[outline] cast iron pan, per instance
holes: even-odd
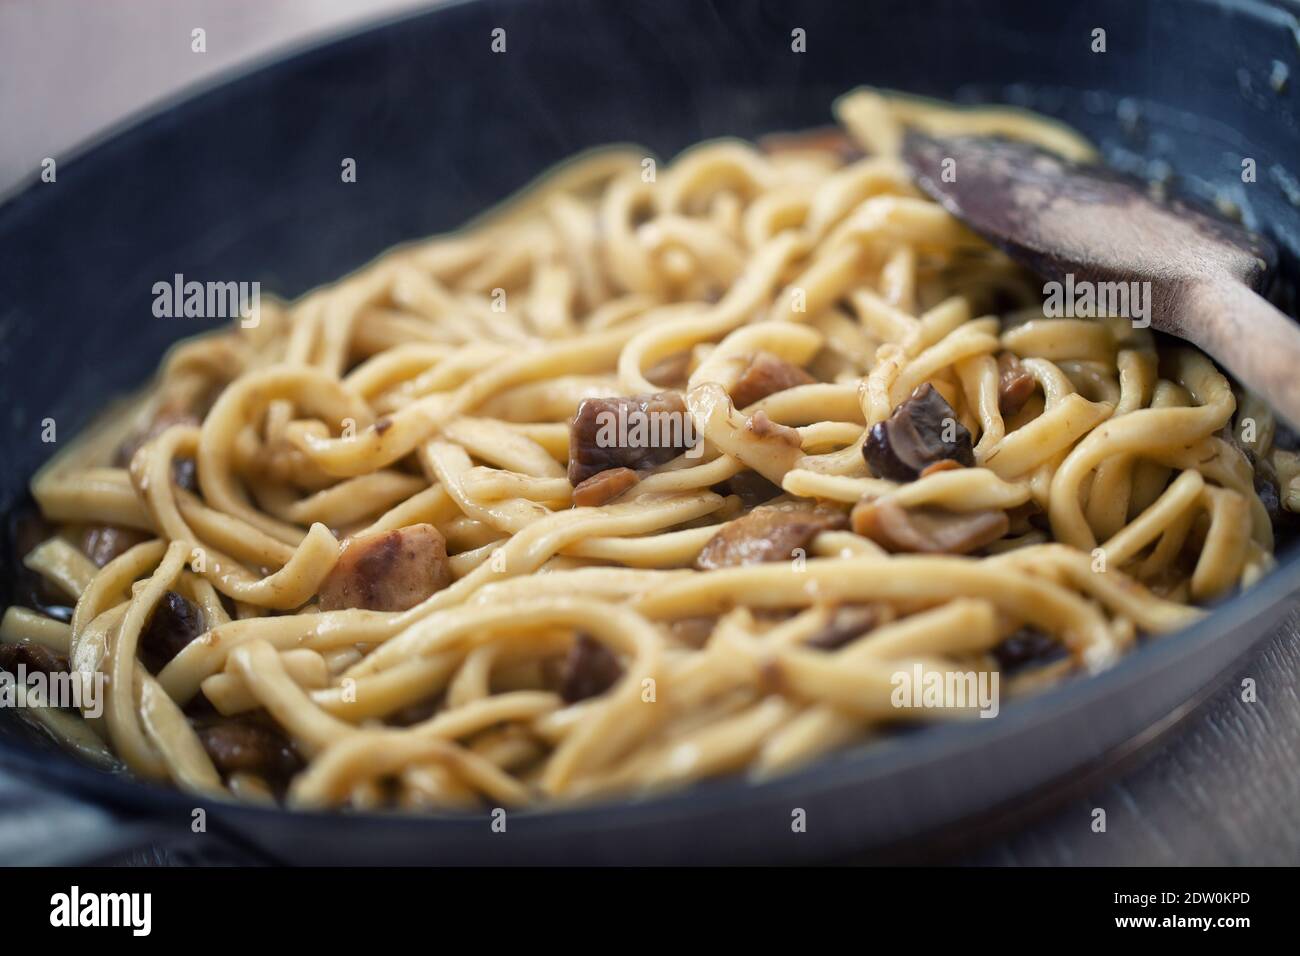
[[[31,473],[56,449],[41,441],[42,419],[54,418],[61,439],[73,436],[110,396],[143,382],[168,344],[201,329],[195,320],[153,318],[151,286],[177,273],[202,280],[254,280],[288,298],[358,267],[395,243],[454,227],[577,150],[605,142],[638,142],[664,158],[701,139],[825,125],[832,97],[862,83],[965,101],[1004,101],[1058,116],[1100,142],[1108,160],[1204,199],[1222,193],[1280,245],[1284,271],[1294,275],[1300,242],[1300,95],[1282,73],[1300,76],[1294,8],[1225,0],[1095,0],[1086,4],[889,0],[860,3],[664,0],[642,4],[549,0],[455,4],[385,24],[275,62],[162,109],[59,163],[56,184],[32,183],[0,207],[0,510],[18,506]],[[493,833],[486,815],[433,817],[298,814],[226,804],[207,804],[208,839],[232,842],[271,858],[300,862],[688,862],[816,860],[910,844],[1095,768],[1185,711],[1279,620],[1300,583],[1300,560],[1286,552],[1270,577],[1190,630],[1143,647],[1109,672],[1003,708],[1000,718],[910,732],[762,785],[724,779],[664,798],[570,810],[510,814],[505,833]],[[153,836],[188,837],[196,798],[87,769],[54,752],[10,713],[0,713],[0,759],[24,775],[134,821]],[[357,183],[340,182],[343,158],[357,160]],[[489,48],[495,28],[507,30],[504,55]],[[1241,182],[1244,158],[1255,159],[1257,182]],[[806,54],[790,49],[795,28],[806,30]],[[806,811],[807,832],[792,832],[794,810]],[[1095,29],[1105,29],[1106,53],[1093,52]]]

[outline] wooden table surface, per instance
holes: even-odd
[[[1295,613],[1235,679],[1132,769],[1088,795],[1076,798],[1008,834],[952,857],[952,862],[1021,865],[1232,864],[1300,864],[1300,613]],[[7,135],[0,137],[0,193],[28,174],[40,161],[177,88],[275,48],[360,20],[417,6],[422,0],[276,0],[134,0],[130,17],[120,16],[122,7],[88,0],[0,0],[0,112]],[[94,815],[65,801],[45,799],[38,814],[18,782],[0,777],[0,863],[5,861],[4,845],[25,833],[34,847],[42,825],[59,827],[64,837],[82,820],[91,834]],[[116,858],[117,862],[150,864],[192,862],[161,848]],[[189,51],[189,31],[197,25],[207,28],[209,52],[201,57]],[[1242,702],[1240,678],[1255,679],[1257,702]],[[1093,809],[1106,809],[1106,833],[1092,832]]]
[[[1293,611],[1285,623],[1215,696],[1144,756],[1138,766],[1083,797],[1071,800],[1042,819],[955,860],[990,865],[1300,865],[1300,611]],[[1106,810],[1106,832],[1092,832],[1093,808]],[[1250,704],[1242,700],[1242,680],[1254,679],[1256,700]]]

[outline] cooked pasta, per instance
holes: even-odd
[[[899,706],[898,675],[997,674],[1008,697],[1108,667],[1137,643],[1183,628],[1272,565],[1274,506],[1300,503],[1300,468],[1262,402],[1239,395],[1205,355],[1119,318],[1044,319],[1041,285],[915,189],[897,155],[903,126],[1020,136],[1079,159],[1092,152],[1073,132],[1005,109],[948,110],[860,90],[836,103],[844,133],[702,143],[659,169],[640,149],[612,148],[581,156],[463,231],[400,247],[339,282],[172,349],[149,391],[63,451],[31,484],[49,531],[23,562],[72,609],[67,619],[12,606],[0,629],[10,659],[65,668],[88,687],[101,674],[106,697],[96,717],[29,701],[26,711],[81,755],[192,791],[306,807],[437,809],[542,804],[645,793],[720,774],[774,775],[907,722],[970,718],[973,706]]]

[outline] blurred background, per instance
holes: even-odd
[[[165,100],[182,89],[285,48],[305,43],[353,25],[436,4],[438,0],[0,0],[0,183],[0,195],[36,171],[43,157],[55,157],[129,116]],[[206,53],[192,52],[191,33],[196,27],[206,31]]]

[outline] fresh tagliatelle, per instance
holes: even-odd
[[[607,149],[582,156],[464,231],[401,247],[335,284],[173,348],[148,394],[64,450],[31,484],[48,529],[22,560],[72,612],[10,607],[0,628],[6,658],[103,686],[99,713],[30,702],[25,712],[81,755],[190,790],[305,807],[438,809],[543,804],[645,793],[719,774],[777,774],[901,723],[971,717],[974,707],[899,705],[899,675],[996,674],[1010,697],[1109,666],[1138,642],[1181,629],[1271,567],[1276,509],[1300,502],[1300,467],[1263,403],[1235,391],[1207,357],[1123,317],[1044,318],[1042,286],[917,191],[897,156],[905,125],[1023,137],[1077,159],[1092,153],[1073,132],[1007,109],[952,110],[860,90],[836,103],[843,132],[703,143],[657,169],[638,149]]]

